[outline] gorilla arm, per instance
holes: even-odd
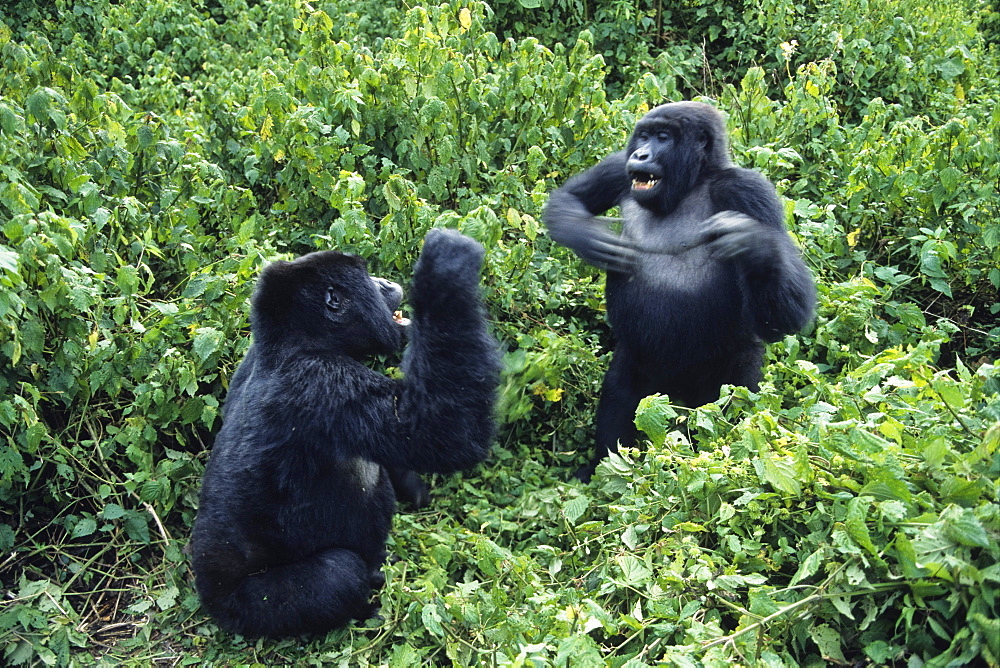
[[[771,183],[757,173],[747,169],[731,168],[713,177],[711,192],[713,206],[718,212],[704,222],[696,243],[707,245],[715,259],[735,262],[740,268],[749,312],[752,316],[755,333],[765,341],[773,341],[803,328],[812,317],[816,296],[812,278],[784,225],[784,213],[779,199]]]
[[[595,217],[620,203],[630,190],[630,184],[626,170],[626,155],[623,151],[612,155],[594,167],[569,179],[563,186],[551,193],[543,215],[543,219],[552,238],[560,244],[569,248],[588,263],[608,271],[630,271],[637,259],[634,246],[608,228],[609,219]]]
[[[397,386],[398,397],[395,412],[401,431],[387,465],[407,468],[422,472],[448,472],[471,466],[486,458],[493,438],[495,393],[499,383],[500,364],[496,341],[488,334],[478,277],[485,251],[479,243],[453,230],[434,229],[428,233],[420,258],[416,264],[410,300],[413,322],[409,330],[409,341],[402,363],[404,378]]]

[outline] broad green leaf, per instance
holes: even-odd
[[[71,538],[80,538],[90,536],[96,531],[97,527],[96,521],[92,518],[86,517],[88,518],[83,518],[76,523],[71,533]]]
[[[813,627],[809,632],[810,636],[819,648],[821,656],[826,660],[835,662],[838,664],[843,665],[848,663],[841,648],[841,634],[827,624],[820,624]]]
[[[677,417],[677,412],[670,404],[668,399],[660,395],[654,395],[643,398],[640,402],[636,412],[635,425],[642,431],[646,433],[652,443],[656,445],[661,445],[665,444],[667,432],[673,428],[673,424]]]
[[[584,496],[579,496],[569,500],[564,504],[563,511],[571,524],[575,524],[589,506],[589,499]]]
[[[942,513],[942,519],[945,535],[960,545],[985,548],[991,545],[989,538],[983,526],[970,509],[961,509],[953,507]]]
[[[222,341],[222,333],[218,330],[212,327],[201,327],[196,330],[193,342],[193,349],[197,357],[203,362],[207,361],[219,348]]]
[[[624,576],[624,584],[631,586],[640,587],[648,581],[652,574],[648,567],[638,558],[630,554],[624,554],[617,557],[616,560]]]
[[[868,512],[871,507],[871,499],[867,497],[855,497],[848,502],[847,515],[844,522],[848,535],[860,546],[876,557],[880,552],[873,542],[866,522]]]
[[[788,585],[793,586],[815,574],[824,560],[827,548],[822,547],[809,555],[806,559],[802,561],[797,571]]]
[[[754,466],[761,481],[771,485],[778,491],[797,497],[801,492],[801,485],[796,474],[794,463],[788,458],[782,458],[776,457],[767,452],[761,452],[760,456],[754,461]]]
[[[106,520],[115,520],[125,516],[125,510],[119,505],[113,503],[109,503],[104,508],[100,516]]]
[[[442,626],[442,620],[437,608],[437,604],[433,602],[425,604],[421,612],[421,620],[424,627],[434,635],[440,637],[444,636],[444,630]]]

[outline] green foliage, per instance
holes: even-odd
[[[0,548],[0,662],[17,665],[193,663],[651,665],[1000,664],[997,591],[1000,526],[1000,322],[1000,173],[995,1],[924,3],[565,2],[554,0],[414,6],[340,0],[6,1],[0,14]],[[396,518],[381,617],[316,638],[253,642],[224,636],[200,610],[184,553],[201,477],[230,375],[247,347],[247,301],[259,268],[272,258],[331,246],[365,255],[372,271],[406,283],[424,234],[433,226],[457,227],[487,246],[484,286],[493,326],[505,349],[498,446],[490,463],[460,475],[435,478],[432,508]],[[692,411],[649,397],[636,418],[651,441],[605,463],[590,487],[564,481],[592,442],[593,410],[612,341],[603,317],[603,277],[548,240],[539,220],[549,190],[620,146],[637,117],[661,100],[710,95],[727,114],[736,162],[763,171],[785,196],[790,227],[819,281],[818,315],[809,331],[769,346],[766,382],[756,395],[736,387],[717,403]]]

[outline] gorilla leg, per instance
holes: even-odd
[[[592,461],[578,470],[573,476],[585,482],[590,479],[597,465],[610,452],[617,452],[619,446],[631,447],[635,443],[638,433],[634,423],[635,412],[641,399],[648,393],[639,381],[628,357],[616,350],[604,379],[596,419],[595,453]]]
[[[221,595],[208,591],[202,591],[203,602],[222,627],[232,632],[251,637],[289,635],[306,632],[323,632],[354,619],[367,619],[375,612],[371,601],[372,587],[385,583],[380,566],[368,564],[355,552],[344,549],[331,549],[300,561],[266,568],[243,578],[229,593]],[[212,581],[211,573],[202,581]]]

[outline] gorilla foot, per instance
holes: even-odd
[[[389,474],[398,502],[405,504],[412,510],[419,510],[429,505],[430,500],[429,485],[415,472],[403,469],[390,469]]]

